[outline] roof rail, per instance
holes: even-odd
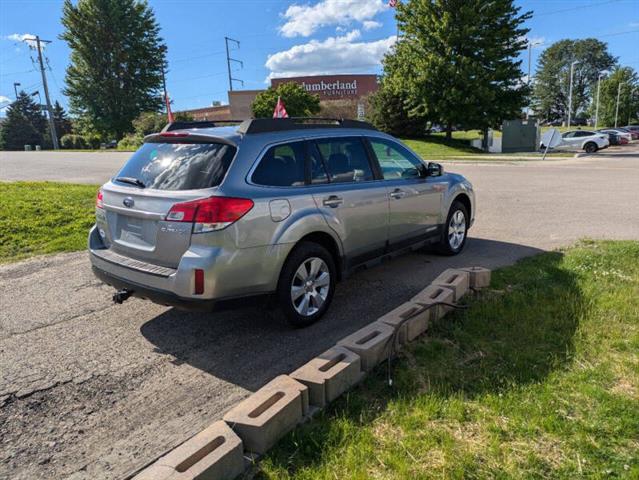
[[[175,121],[167,124],[160,132],[167,132],[175,130],[191,129],[208,128],[212,128],[230,124],[240,124],[244,121],[240,120],[220,120],[208,121]]]
[[[297,117],[291,117],[287,118],[261,118],[246,120],[242,122],[238,129],[238,133],[245,134],[251,134],[292,130],[326,128],[354,128],[372,130],[377,130],[374,126],[369,123],[361,121],[339,118],[298,117]]]

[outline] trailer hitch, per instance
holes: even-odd
[[[126,289],[122,289],[113,294],[112,299],[115,304],[121,304],[129,298],[133,293],[134,292]]]

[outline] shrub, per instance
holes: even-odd
[[[142,145],[143,141],[143,136],[138,134],[128,134],[119,141],[117,146],[118,150],[136,150]]]

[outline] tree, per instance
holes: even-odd
[[[67,42],[71,50],[70,63],[67,69],[65,94],[69,96],[71,112],[87,121],[93,130],[99,132],[105,138],[120,138],[132,128],[132,122],[141,112],[158,110],[162,104],[161,88],[162,82],[162,72],[165,67],[165,47],[159,33],[160,29],[152,10],[144,0],[79,0],[75,6],[70,0],[64,0],[62,23],[66,31],[59,37]]]
[[[386,79],[394,92],[405,92],[409,115],[418,118],[427,118],[446,127],[447,137],[451,138],[452,126],[483,129],[499,126],[504,119],[518,117],[527,100],[528,88],[522,81],[521,62],[516,58],[526,45],[525,35],[529,31],[521,25],[532,16],[530,12],[522,14],[512,0],[408,0],[397,4],[397,19],[401,35],[392,52],[384,58],[384,68]]]
[[[632,67],[621,67],[613,70],[608,77],[601,80],[598,125],[614,127],[617,108],[617,97],[619,93],[618,127],[638,120],[639,115],[639,77]],[[589,112],[594,119],[596,104],[592,103]],[[596,95],[596,89],[593,94]]]
[[[39,105],[34,102],[31,97],[22,90],[18,95],[17,99],[6,109],[6,119],[2,124],[0,130],[0,149],[5,150],[22,150],[25,145],[43,145],[47,130],[46,123],[46,119],[43,115]]]
[[[60,140],[64,135],[71,133],[72,129],[72,124],[68,117],[66,112],[60,103],[56,100],[53,107],[53,116],[57,134]]]
[[[578,61],[574,68],[573,79],[572,118],[576,118],[580,114],[584,112],[595,91],[599,73],[612,68],[616,62],[616,58],[609,54],[607,50],[607,44],[596,39],[590,38],[582,40],[562,40],[554,43],[542,53],[538,61],[534,84],[533,107],[535,112],[542,120],[551,121],[567,117],[569,99],[570,77],[570,69],[572,62]]]
[[[317,95],[310,94],[301,86],[295,83],[290,82],[278,85],[277,88],[270,87],[257,95],[252,105],[253,115],[257,118],[271,118],[279,96],[284,103],[289,117],[300,117],[316,115],[320,110],[320,101]]]
[[[425,117],[414,114],[410,115],[410,106],[405,94],[401,91],[395,92],[392,89],[386,82],[382,81],[380,89],[369,98],[369,111],[366,118],[379,129],[392,135],[396,136],[419,137],[425,134],[427,121]]]

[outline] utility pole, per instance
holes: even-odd
[[[21,86],[21,83],[17,82],[15,82],[13,83],[15,95],[17,101],[18,96],[17,87],[17,86]]]
[[[569,96],[568,115],[568,119],[567,126],[569,129],[571,125],[572,105],[572,100],[573,82],[573,78],[574,66],[579,63],[581,62],[578,61],[573,61],[571,64],[570,73]]]
[[[229,85],[229,90],[233,92],[233,81],[241,82],[242,86],[244,85],[243,80],[234,78],[232,76],[231,66],[231,62],[235,62],[239,64],[243,69],[243,62],[239,60],[230,57],[229,50],[229,42],[236,43],[238,50],[240,47],[240,41],[225,36],[226,56],[227,60],[227,64]]]
[[[624,82],[620,81],[618,85],[618,90],[616,106],[615,117],[615,122],[614,127],[617,128],[618,124],[618,117],[619,107],[620,97],[621,87]]]
[[[51,105],[44,65],[41,44],[43,43],[47,44],[52,42],[45,40],[41,40],[39,36],[35,36],[35,38],[25,38],[24,41],[35,41],[36,45],[42,78],[48,115],[48,119],[53,147],[57,151],[59,147],[53,114],[53,110]]]

